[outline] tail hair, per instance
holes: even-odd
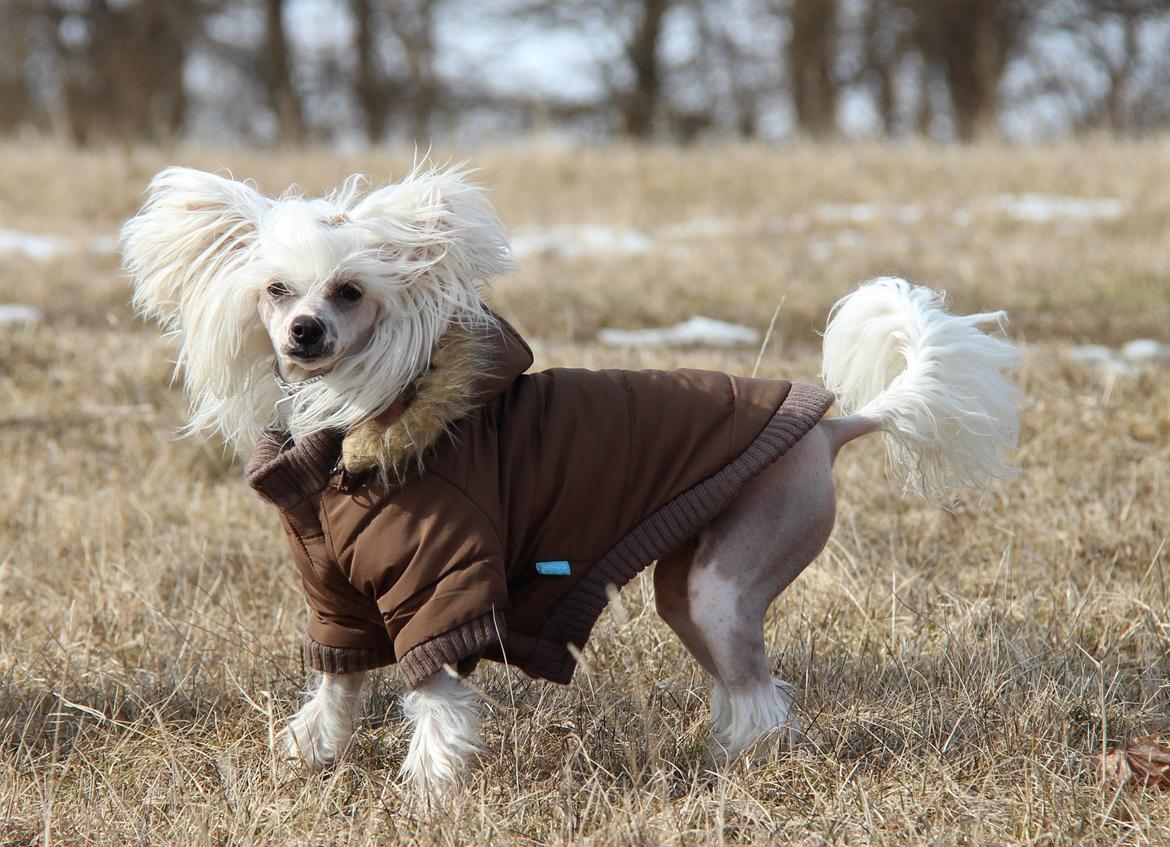
[[[884,277],[870,281],[837,302],[830,313],[824,337],[822,377],[844,414],[856,414],[878,420],[885,437],[891,474],[932,502],[950,503],[964,489],[983,490],[1015,472],[1009,461],[1018,443],[1021,393],[1008,377],[1020,363],[1016,347],[1002,335],[1007,315],[1001,311],[955,316],[944,309],[945,295],[898,278]],[[985,325],[1002,334],[985,333]]]

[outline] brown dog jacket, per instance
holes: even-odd
[[[312,613],[303,649],[307,666],[325,672],[352,672],[398,662],[410,686],[450,664],[467,672],[481,656],[515,665],[533,676],[568,683],[577,664],[569,645],[582,649],[609,596],[609,586],[621,587],[642,569],[689,538],[727,507],[745,483],[796,443],[828,410],[834,397],[822,388],[779,380],[750,379],[704,371],[592,371],[560,368],[527,375],[532,351],[505,322],[489,333],[450,330],[436,348],[430,369],[388,411],[344,434],[325,430],[291,444],[284,433],[269,432],[247,466],[250,484],[280,510]]]

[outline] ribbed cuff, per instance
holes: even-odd
[[[392,646],[376,649],[332,647],[318,643],[306,633],[302,648],[305,666],[320,672],[336,674],[360,672],[391,664],[395,661],[395,654]]]
[[[482,616],[427,641],[409,650],[399,661],[399,668],[405,682],[412,688],[447,665],[458,666],[469,658],[478,659],[487,645],[501,641],[506,631],[503,613],[496,612]]]
[[[340,434],[331,430],[323,430],[304,437],[294,445],[284,449],[289,443],[289,435],[269,430],[265,433],[248,464],[245,473],[250,485],[265,498],[281,509],[286,510],[312,497],[325,487],[340,457],[342,440]]]

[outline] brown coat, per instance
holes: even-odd
[[[622,587],[637,572],[693,535],[728,505],[745,482],[784,453],[816,423],[832,404],[832,395],[819,387],[700,371],[591,371],[560,368],[528,375],[532,352],[503,321],[499,332],[478,336],[451,330],[436,349],[431,369],[389,411],[345,434],[323,431],[290,446],[283,435],[270,433],[248,465],[249,482],[281,512],[312,612],[304,649],[307,665],[327,672],[350,672],[398,662],[411,686],[449,663],[467,669],[481,656],[510,663],[537,677],[567,683],[576,665],[569,645],[583,646],[608,597],[608,586]]]

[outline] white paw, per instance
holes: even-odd
[[[793,704],[798,692],[793,685],[773,678],[772,685],[749,693],[721,693],[718,686],[713,694],[713,735],[707,754],[716,762],[732,760],[752,748],[754,755],[766,755],[778,748],[794,746],[802,732],[802,724],[793,710]]]
[[[346,743],[339,744],[323,729],[321,717],[302,717],[299,713],[276,737],[277,752],[287,760],[314,771],[332,766],[339,759]]]
[[[336,685],[323,684],[311,700],[302,707],[276,738],[277,750],[279,754],[313,771],[331,766],[340,758],[352,737],[354,724],[358,709],[359,697],[339,691]]]
[[[404,712],[413,725],[413,733],[399,776],[421,796],[447,797],[460,791],[484,745],[478,731],[480,708],[477,694],[443,672],[426,679],[403,699]]]

